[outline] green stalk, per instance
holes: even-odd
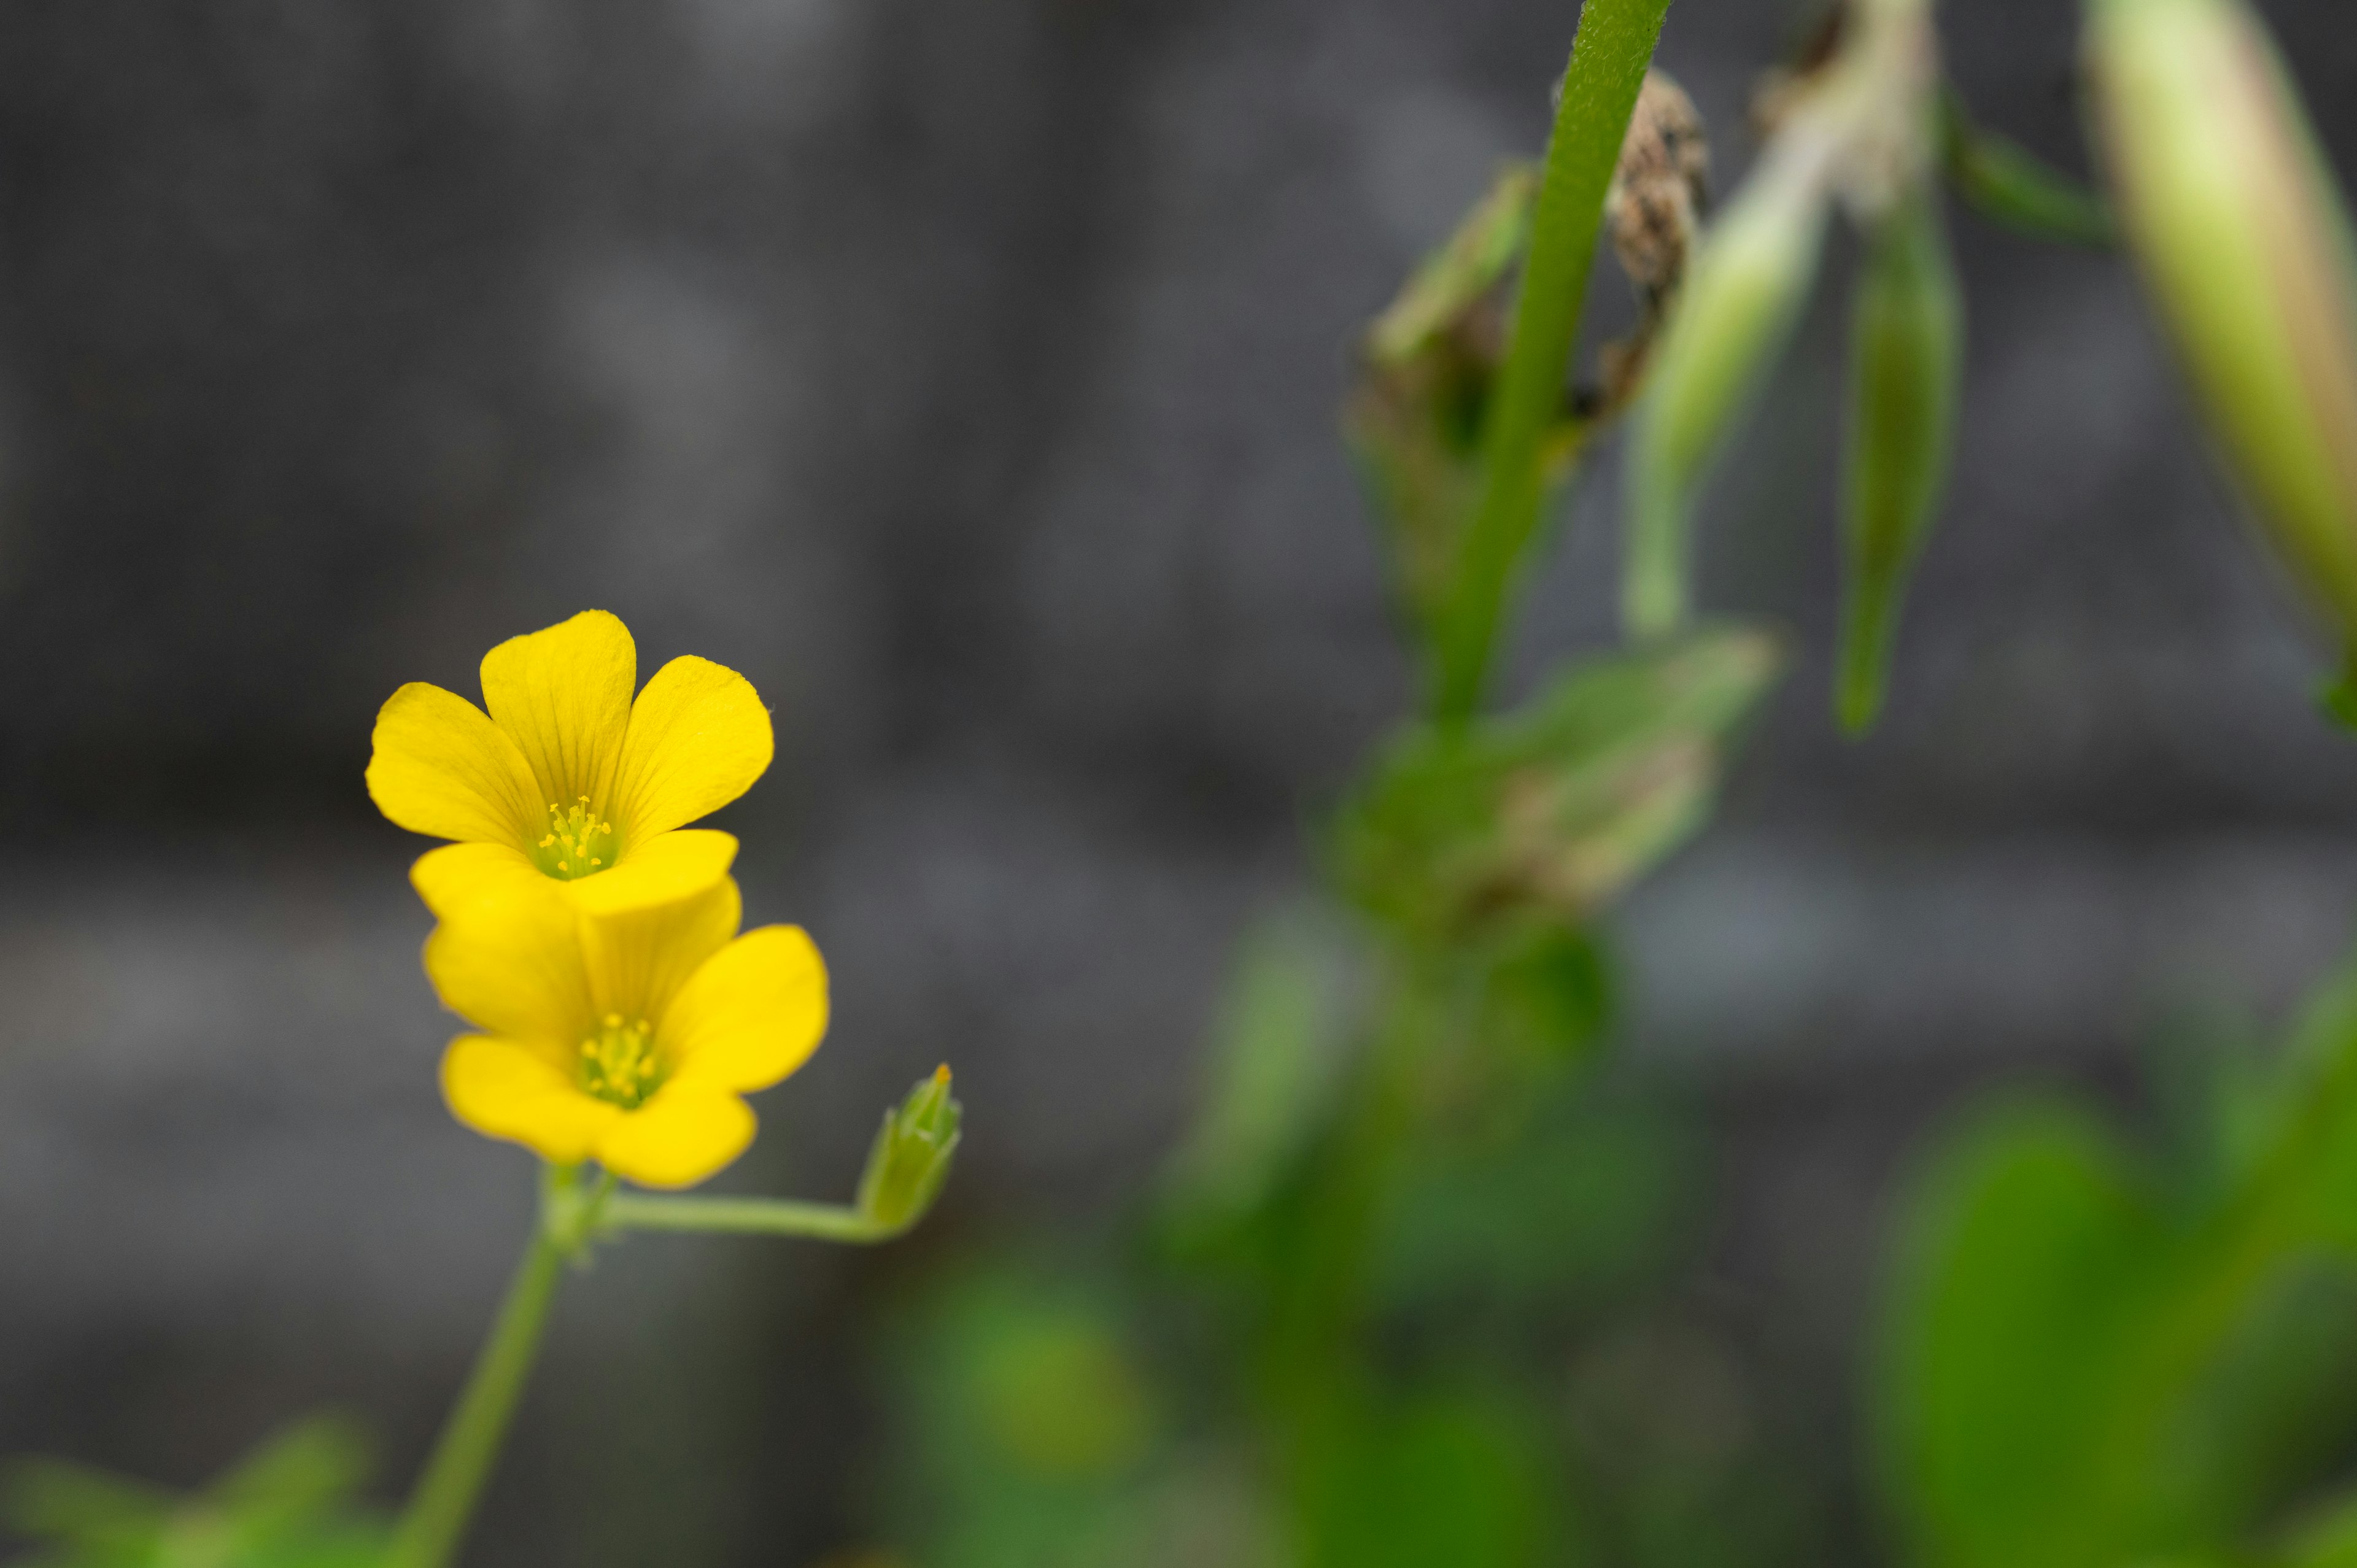
[[[519,1396],[533,1364],[565,1249],[554,1220],[578,1201],[575,1172],[551,1168],[546,1177],[541,1217],[490,1333],[399,1524],[387,1558],[388,1568],[443,1568],[457,1546],[499,1452]]]
[[[883,1224],[849,1207],[780,1199],[760,1199],[651,1197],[618,1196],[605,1206],[599,1225],[607,1231],[623,1230],[744,1233],[809,1238],[853,1244],[879,1242],[894,1238],[908,1227]]]
[[[1547,497],[1544,446],[1563,411],[1566,376],[1603,217],[1604,201],[1670,0],[1584,0],[1537,199],[1509,350],[1483,429],[1483,487],[1436,631],[1430,701],[1435,719],[1461,723],[1480,705],[1516,568],[1540,521]]]

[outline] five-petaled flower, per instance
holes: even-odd
[[[826,1029],[828,1001],[823,961],[800,928],[770,925],[738,936],[741,904],[736,883],[726,876],[700,894],[672,903],[614,913],[589,912],[545,886],[519,885],[447,914],[425,945],[426,970],[446,1005],[486,1032],[455,1038],[445,1054],[441,1080],[453,1114],[479,1133],[523,1144],[558,1165],[590,1160],[642,1186],[680,1188],[704,1180],[737,1156],[755,1134],[755,1115],[741,1095],[781,1081],[812,1055]]]
[[[392,822],[422,834],[459,841],[420,858],[412,877],[431,909],[445,918],[472,902],[522,897],[522,884],[558,885],[584,912],[611,913],[686,898],[726,875],[737,842],[723,832],[679,830],[740,796],[764,772],[774,752],[770,718],[750,683],[736,672],[700,658],[673,659],[633,697],[637,655],[630,632],[614,615],[588,610],[548,629],[512,639],[486,654],[479,671],[487,713],[456,693],[422,682],[403,685],[380,711],[366,781],[372,798]]]

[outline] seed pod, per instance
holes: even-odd
[[[1835,701],[1840,724],[1854,736],[1872,725],[1881,705],[1890,650],[1909,576],[1935,516],[1945,480],[1961,369],[1963,305],[1932,188],[1921,187],[1886,217],[1872,235],[1854,307],[1845,526],[1846,554],[1846,607]]]
[[[2117,193],[2123,229],[2223,456],[2274,546],[2305,590],[2328,611],[2343,643],[2357,641],[2357,317],[2347,219],[2283,69],[2261,25],[2238,0],[2090,0],[2086,40],[2102,145]]]
[[[1829,200],[1829,178],[1835,145],[1826,137],[1805,134],[1780,136],[1705,240],[1687,276],[1677,310],[1657,350],[1631,433],[1629,475],[1631,525],[1624,564],[1623,617],[1632,635],[1653,638],[1673,631],[1685,619],[1689,518],[1695,493],[1731,421],[1741,412],[1792,329],[1815,273]]]
[[[1646,74],[1606,199],[1606,218],[1616,255],[1650,311],[1675,288],[1684,274],[1687,252],[1708,199],[1709,145],[1702,120],[1688,93],[1658,67]]]

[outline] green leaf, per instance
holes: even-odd
[[[1340,934],[1308,911],[1295,910],[1258,922],[1243,939],[1211,1043],[1208,1084],[1196,1121],[1166,1173],[1166,1192],[1174,1219],[1189,1230],[1232,1222],[1258,1208],[1325,1119],[1346,1062],[1345,1008],[1351,956]]]
[[[2110,1348],[2143,1307],[2161,1260],[2163,1236],[2115,1144],[2101,1126],[2066,1108],[2043,1107],[1996,1113],[1966,1130],[1942,1156],[1907,1210],[1879,1391],[1890,1477],[1918,1557],[1926,1563],[2028,1568],[2083,1563],[2090,1520],[2079,1508],[2106,1411]]]
[[[1490,190],[1466,215],[1448,242],[1426,259],[1397,296],[1367,331],[1366,350],[1370,360],[1387,368],[1406,368],[1429,352],[1438,339],[1458,329],[1468,313],[1481,306],[1504,281],[1526,246],[1532,209],[1538,190],[1538,171],[1532,164],[1516,162],[1501,166]]]
[[[1318,1474],[1310,1492],[1304,1568],[1529,1568],[1555,1530],[1554,1478],[1546,1472],[1544,1438],[1526,1411],[1501,1396],[1469,1390],[1424,1397],[1393,1410],[1369,1398],[1337,1425],[1318,1449]]]
[[[1539,180],[1534,166],[1508,165],[1447,244],[1427,259],[1365,335],[1359,377],[1342,414],[1344,433],[1385,531],[1395,593],[1407,620],[1427,633],[1448,590],[1480,490],[1480,436],[1505,352],[1505,285],[1525,247]]]
[[[2215,1075],[2217,1139],[2193,1141],[2191,1179],[2142,1182],[2102,1129],[2065,1112],[2018,1112],[1980,1122],[1944,1160],[1909,1214],[1879,1391],[1893,1488],[1922,1558],[1957,1568],[2091,1568],[2232,1552],[2331,1468],[2357,1412],[2357,971],[2330,982],[2266,1084],[2234,1072]]]
[[[1869,728],[1880,711],[1900,612],[1910,575],[1934,520],[1944,486],[1962,370],[1963,305],[1933,191],[1918,190],[1893,209],[1872,235],[1854,307],[1845,519],[1846,598],[1835,707],[1844,730],[1856,736]]]
[[[2344,1495],[2315,1509],[2289,1535],[2272,1568],[2357,1568],[2357,1495]]]
[[[2087,187],[2055,169],[2011,141],[1975,125],[1959,99],[1952,92],[1943,100],[1943,148],[1949,181],[1966,202],[1989,219],[2032,237],[2092,247],[2109,247],[2116,242],[2116,227],[2103,199]]]
[[[891,1511],[910,1538],[911,1559],[939,1568],[1113,1568],[1144,1559],[1124,1545],[1135,1535],[1164,1449],[1164,1400],[1135,1348],[1132,1314],[1115,1281],[1088,1260],[1040,1262],[1004,1257],[952,1272],[929,1291],[909,1317],[894,1325],[887,1354],[903,1430],[898,1460],[886,1474]]]
[[[1490,1053],[1516,1080],[1509,1089],[1526,1092],[1586,1058],[1601,1038],[1614,1008],[1612,979],[1596,945],[1585,933],[1549,922],[1515,933],[1487,958],[1479,1003],[1478,1031]]]
[[[185,1498],[79,1466],[38,1459],[14,1466],[3,1489],[5,1519],[14,1528],[54,1548],[43,1568],[380,1568],[385,1540],[382,1523],[355,1505],[352,1495],[369,1469],[368,1445],[354,1427],[336,1418],[314,1418],[277,1436],[205,1491]]]
[[[1577,926],[1694,833],[1708,813],[1731,734],[1774,682],[1784,661],[1779,643],[1760,630],[1734,628],[1575,667],[1519,713],[1458,728],[1415,727],[1396,742],[1339,815],[1333,841],[1339,882],[1354,902],[1412,943],[1437,945],[1495,938],[1533,925]]]
[[[1392,1315],[1426,1314],[1448,1305],[1537,1306],[1567,1301],[1582,1305],[1614,1299],[1652,1275],[1687,1237],[1686,1219],[1701,1166],[1694,1136],[1656,1105],[1588,1092],[1566,1097],[1502,1144],[1436,1149],[1408,1160],[1389,1197],[1373,1266],[1375,1296]]]

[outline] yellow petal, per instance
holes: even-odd
[[[729,834],[711,830],[685,830],[657,834],[645,842],[630,843],[616,866],[584,878],[560,884],[586,914],[611,915],[652,905],[675,902],[708,889],[726,877],[737,849],[737,841]]]
[[[379,712],[366,780],[371,797],[390,821],[411,831],[452,840],[513,843],[543,818],[545,801],[522,753],[484,713],[457,694],[426,683],[414,682],[398,689]]]
[[[735,1159],[751,1142],[758,1123],[750,1108],[735,1095],[707,1088],[675,1084],[666,1086],[639,1110],[623,1115],[602,1130],[594,1151],[598,1161],[612,1172],[644,1187],[669,1188],[690,1187],[710,1176]]]
[[[441,1077],[447,1102],[459,1122],[486,1135],[524,1144],[555,1164],[576,1164],[588,1157],[624,1112],[618,1107],[590,1097],[543,1054],[515,1041],[484,1036],[464,1036],[453,1040],[443,1059]]]
[[[775,747],[770,716],[751,684],[737,672],[701,658],[681,657],[662,667],[636,699],[613,794],[611,813],[628,843],[694,822],[741,796],[770,765]]]
[[[808,935],[798,927],[770,926],[745,934],[711,957],[680,991],[658,1024],[658,1041],[675,1064],[673,1081],[748,1091],[770,1086],[792,1073],[814,1052],[826,1029],[829,1009],[826,974],[823,960]]]
[[[447,915],[425,944],[426,972],[446,1006],[482,1028],[514,1038],[559,1047],[576,1046],[598,1015],[585,965],[579,918],[563,893],[545,878],[533,885],[517,881],[504,897],[481,898]]]
[[[486,904],[495,904],[525,897],[543,897],[551,886],[561,888],[569,885],[552,882],[522,852],[508,843],[470,843],[447,845],[424,854],[412,868],[411,880],[427,907],[438,918],[462,917]]]
[[[489,715],[512,738],[530,768],[540,793],[532,822],[537,829],[550,803],[568,810],[584,795],[600,811],[608,811],[613,774],[628,727],[636,670],[634,643],[621,621],[608,612],[592,610],[541,631],[511,639],[484,656],[480,673]]]
[[[608,915],[583,915],[581,929],[590,993],[598,1015],[619,1014],[629,1019],[661,1020],[679,987],[735,935],[742,914],[737,885],[725,877],[698,895],[674,902]]]

